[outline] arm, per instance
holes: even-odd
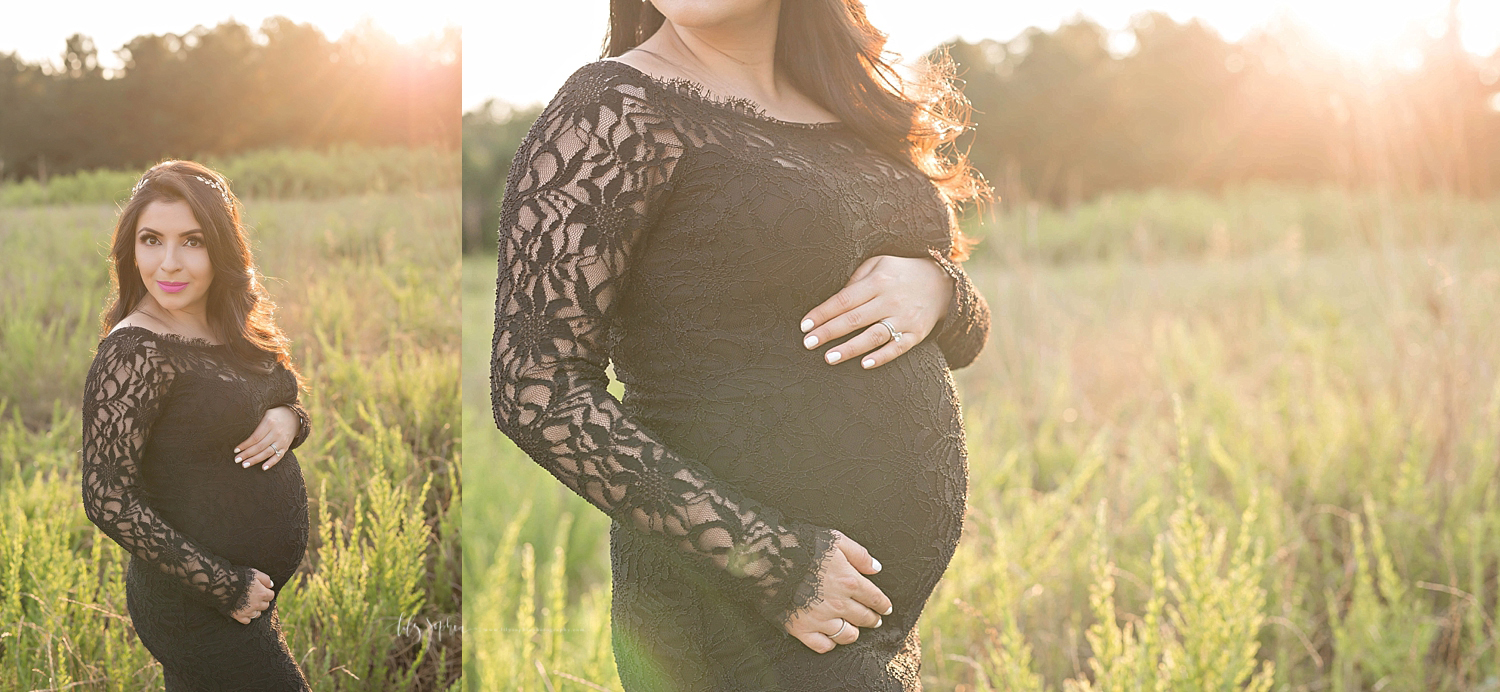
[[[200,547],[162,520],[142,499],[139,484],[141,453],[173,375],[172,366],[149,338],[127,333],[106,337],[86,379],[83,403],[82,492],[85,514],[108,536],[132,554],[178,580],[200,600],[228,616],[246,605],[252,568],[233,565]]]
[[[289,445],[288,450],[294,450],[303,443],[310,434],[311,430],[310,416],[304,407],[296,401],[283,405],[297,414],[299,421],[298,431]]]
[[[652,205],[664,190],[683,147],[668,123],[614,89],[580,89],[591,97],[573,97],[567,85],[536,122],[515,156],[502,203],[495,331],[492,343],[491,382],[496,425],[538,464],[622,526],[657,536],[711,568],[742,581],[761,615],[782,626],[817,596],[822,558],[836,548],[831,530],[785,519],[774,509],[740,494],[695,460],[682,457],[652,437],[607,390],[605,334],[614,316],[632,252],[647,225]]]
[[[298,428],[287,448],[288,451],[295,449],[303,443],[311,433],[310,413],[300,404],[300,392],[295,377],[279,360],[276,365],[277,369],[285,373],[282,377],[291,382],[290,389],[290,395],[277,400],[273,406],[283,406],[294,412],[298,418]]]
[[[929,255],[954,281],[953,296],[946,314],[932,330],[951,370],[962,368],[971,364],[986,344],[990,329],[991,317],[989,307],[962,267],[948,258],[946,249],[928,248]]]

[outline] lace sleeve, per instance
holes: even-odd
[[[580,83],[575,76],[536,121],[514,158],[501,208],[495,330],[492,342],[491,384],[496,425],[538,464],[621,525],[654,535],[744,583],[756,610],[779,625],[818,598],[820,564],[834,546],[835,532],[815,525],[787,520],[776,510],[739,493],[695,460],[684,458],[654,439],[607,390],[605,335],[614,315],[631,256],[684,148],[668,120],[643,108],[633,86]]]
[[[955,282],[952,300],[947,315],[935,325],[933,333],[951,369],[959,369],[970,365],[982,350],[988,339],[991,318],[989,306],[961,266],[949,259],[945,249],[929,248],[929,254]]]
[[[299,430],[288,446],[288,451],[297,449],[307,438],[310,434],[311,430],[310,416],[306,410],[300,403],[294,401],[283,405],[293,410],[299,416]]]
[[[104,533],[138,558],[175,577],[200,600],[228,616],[246,604],[251,571],[213,555],[168,525],[142,498],[139,483],[141,453],[160,408],[160,402],[173,377],[173,368],[151,338],[126,331],[104,338],[85,381],[82,411],[82,498],[86,514]]]
[[[288,451],[297,449],[307,438],[311,431],[311,425],[310,416],[306,408],[301,405],[299,399],[300,393],[296,381],[296,377],[279,361],[275,365],[278,376],[290,382],[290,395],[282,398],[272,404],[272,408],[279,406],[286,406],[295,412],[299,419],[299,429],[288,446]]]

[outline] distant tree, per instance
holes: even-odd
[[[477,108],[463,115],[463,248],[465,252],[496,249],[498,237],[499,207],[507,177],[516,150],[541,111],[540,105],[518,109],[490,99]]]
[[[117,51],[124,67],[111,75],[102,70],[93,41],[79,34],[68,38],[58,67],[25,64],[13,55],[0,56],[0,179],[39,177],[101,167],[140,167],[167,157],[219,157],[270,147],[327,148],[342,144],[459,147],[460,130],[459,37],[456,28],[430,39],[403,46],[368,23],[331,42],[313,26],[273,16],[256,32],[234,20],[180,34],[144,35],[133,38]]]
[[[1463,194],[1494,194],[1500,186],[1500,53],[1485,61],[1465,52],[1458,41],[1456,3],[1451,0],[1446,32],[1416,47],[1423,59],[1417,69],[1373,68],[1356,64],[1322,47],[1302,28],[1279,21],[1231,44],[1197,21],[1178,23],[1160,12],[1137,15],[1129,28],[1134,48],[1120,56],[1110,53],[1108,32],[1087,19],[1078,18],[1050,32],[1032,28],[1008,41],[953,42],[944,47],[955,60],[974,111],[975,129],[960,140],[975,166],[996,184],[1004,204],[1039,198],[1053,204],[1068,204],[1107,190],[1167,186],[1212,189],[1249,180],[1444,189]]]

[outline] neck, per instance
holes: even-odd
[[[779,0],[768,4],[765,10],[709,26],[691,27],[676,25],[669,20],[645,44],[655,43],[654,50],[667,52],[670,59],[686,63],[686,67],[707,73],[722,83],[740,86],[742,91],[750,92],[762,102],[778,100],[780,93],[775,66],[775,52],[780,6]],[[646,44],[648,51],[654,47]]]
[[[205,305],[188,306],[178,310],[170,310],[164,307],[148,293],[137,309],[143,311],[184,335],[191,336],[198,334],[210,334],[212,331],[208,323]]]

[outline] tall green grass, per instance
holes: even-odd
[[[973,366],[954,373],[963,399],[971,476],[968,514],[960,547],[920,621],[924,687],[939,690],[1500,690],[1500,588],[1500,227],[1495,204],[1424,198],[1386,200],[1267,188],[1219,198],[1165,191],[1115,199],[1069,212],[1037,212],[1036,235],[1026,237],[1025,214],[973,232],[987,237],[966,267],[994,311],[990,344]],[[495,432],[488,408],[487,354],[493,307],[493,256],[470,256],[465,265],[465,418],[470,496],[463,535],[469,589],[465,667],[471,690],[500,679],[526,690],[620,689],[608,644],[608,522]]]
[[[1414,248],[1486,240],[1500,224],[1500,199],[1477,200],[1440,194],[1397,196],[1376,190],[1349,191],[1331,187],[1302,188],[1266,183],[1251,183],[1232,187],[1219,194],[1177,190],[1126,191],[1107,193],[1095,201],[1067,210],[1035,204],[1001,206],[969,217],[966,232],[988,239],[975,248],[975,258],[1001,262],[1018,258],[1048,265],[1089,261],[1152,262],[1174,259],[1210,260],[1234,258],[1241,259],[1280,249],[1320,253],[1356,247],[1391,246]]]
[[[441,690],[456,683],[461,672],[459,514],[459,209],[457,189],[325,199],[246,202],[255,253],[279,308],[277,320],[293,340],[293,357],[310,384],[304,395],[315,431],[297,452],[309,489],[313,533],[304,565],[279,598],[287,641],[317,690]],[[78,469],[81,385],[99,335],[98,315],[108,297],[107,249],[113,206],[0,208],[0,349],[8,361],[0,373],[0,659],[0,689],[39,690],[85,689],[116,690],[161,689],[160,670],[134,636],[124,604],[123,570],[128,555],[91,525],[81,509]]]
[[[209,157],[201,161],[224,175],[240,198],[275,199],[319,199],[365,193],[381,194],[448,189],[459,186],[458,153],[435,148],[369,147],[346,145],[323,151],[299,149],[270,149],[251,152],[227,158]],[[95,170],[53,177],[46,181],[30,180],[0,184],[0,207],[42,206],[72,204],[110,204],[126,200],[145,168],[125,170]]]

